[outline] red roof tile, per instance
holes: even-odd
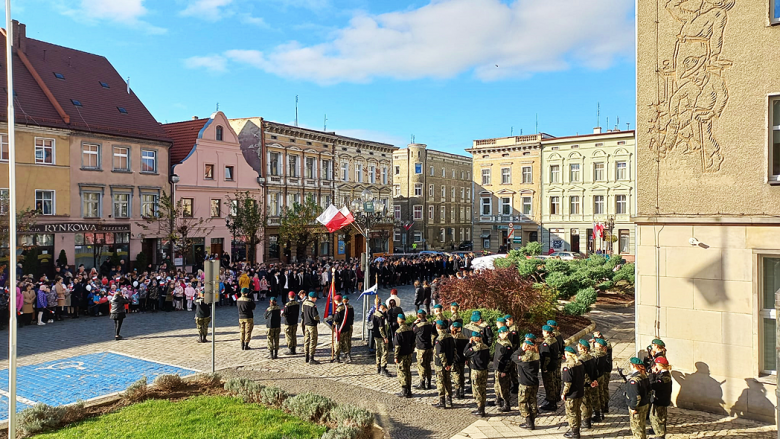
[[[173,144],[170,150],[170,162],[171,166],[181,163],[191,153],[195,146],[200,132],[210,119],[206,118],[161,125],[167,136],[173,140]]]

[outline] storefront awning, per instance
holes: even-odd
[[[491,235],[490,232],[483,232],[480,237],[483,239],[486,239],[490,238]]]

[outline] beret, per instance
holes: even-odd
[[[482,334],[478,332],[474,332],[473,334],[472,332],[472,337],[481,338],[482,336]]]
[[[295,297],[295,293],[292,291],[291,290],[288,294],[288,297]]]
[[[505,323],[505,318],[501,317],[500,317],[496,319],[496,323],[497,322]]]
[[[277,298],[272,296],[272,297],[269,298],[269,302],[270,301],[276,302],[277,300]]]
[[[458,321],[456,321],[452,323],[452,327],[459,328],[463,327],[462,326],[462,324]]]
[[[459,307],[458,303],[456,302],[452,302],[450,306],[455,307]]]
[[[552,328],[548,325],[544,325],[543,327],[542,325],[542,330],[547,332],[551,332],[552,330]]]
[[[477,310],[476,310],[472,312],[472,316],[477,316],[481,317],[481,312]]]
[[[397,320],[405,320],[406,318],[404,314],[403,313],[399,313],[397,316]]]
[[[602,346],[607,346],[607,344],[606,340],[602,339],[603,338],[599,338],[595,339],[595,341],[596,343]]]
[[[507,320],[513,319],[513,317],[509,314],[508,314],[504,316],[504,319]]]
[[[590,345],[588,341],[589,340],[581,339],[579,340],[579,344],[585,347],[589,348],[590,346]]]
[[[665,347],[665,343],[662,340],[658,339],[654,339],[652,342],[652,344],[663,347]]]
[[[341,300],[342,300],[342,296],[340,295],[336,295],[335,297],[334,295],[334,300],[338,301]]]
[[[524,338],[529,339],[535,339],[536,337],[535,335],[531,333],[526,333],[528,334],[525,334]]]
[[[534,344],[535,343],[529,340],[525,340],[525,342],[524,343],[528,345],[533,346]]]
[[[655,363],[667,365],[669,364],[667,359],[664,357],[659,357],[655,359]]]
[[[317,296],[318,295],[314,292],[309,292],[308,295],[308,297],[313,298]]]
[[[426,313],[425,309],[422,309],[422,308],[418,310],[417,313],[418,314],[426,314]]]
[[[548,320],[547,323],[547,325],[552,326],[558,326],[556,321],[554,320]]]
[[[643,361],[636,357],[631,357],[630,359],[630,363],[636,365],[643,365]]]
[[[440,326],[444,326],[445,324],[445,322],[441,320],[436,320],[436,325]]]
[[[482,317],[478,314],[472,313],[470,320],[473,322],[476,322],[480,320],[481,318]]]
[[[441,309],[443,308],[441,304],[437,304],[432,307],[435,309]]]
[[[572,347],[571,346],[567,346],[564,350],[566,351],[564,352],[568,352],[572,354],[577,354],[576,350]]]
[[[500,333],[508,332],[508,328],[504,326],[504,327],[499,328],[498,331]]]

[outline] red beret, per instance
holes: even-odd
[[[342,300],[342,296],[340,295],[336,295],[334,298],[334,300],[339,301],[337,300]]]
[[[669,364],[667,359],[664,357],[659,357],[655,359],[655,363],[666,365],[668,365]]]

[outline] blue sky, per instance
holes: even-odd
[[[411,138],[432,148],[463,154],[475,139],[534,133],[537,114],[541,131],[560,136],[590,132],[597,122],[597,102],[601,108],[601,126],[614,126],[619,116],[622,129],[635,127],[634,0],[449,0],[398,2],[355,0],[13,0],[13,16],[26,24],[29,37],[107,56],[160,122],[171,122],[209,115],[218,105],[230,118],[259,116],[285,124],[295,121],[295,95],[299,96],[299,125],[322,130],[326,113],[328,131],[404,146]]]

